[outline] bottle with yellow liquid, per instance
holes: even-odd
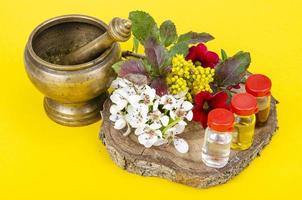
[[[237,94],[233,96],[231,103],[232,110],[235,116],[235,122],[233,135],[232,140],[231,148],[235,150],[245,150],[249,148],[253,143],[255,128],[256,118],[255,113],[258,111],[256,98],[252,95],[247,93],[243,93],[241,94]]]
[[[256,74],[249,76],[246,82],[245,88],[247,93],[251,94],[256,97],[257,101],[258,109],[259,110],[256,115],[256,119],[257,125],[263,125],[267,120],[269,116],[270,112],[271,94],[270,90],[271,90],[272,83],[270,79],[266,76],[261,74]]]

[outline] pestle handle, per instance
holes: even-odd
[[[131,21],[127,19],[115,18],[113,18],[110,23],[107,31],[103,34],[97,38],[76,50],[68,54],[63,58],[62,63],[65,65],[72,65],[79,64],[90,61],[103,52],[108,48],[115,42],[122,42],[126,41],[130,38],[131,34]]]

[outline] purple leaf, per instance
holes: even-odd
[[[163,45],[159,44],[158,44],[157,40],[153,38],[149,38],[145,43],[144,47],[145,49],[145,53],[147,57],[148,62],[154,67],[158,69],[161,67],[165,60],[165,49]]]
[[[130,60],[126,60],[121,66],[121,68],[119,72],[119,76],[123,78],[129,74],[139,74],[147,76],[148,74],[145,69],[143,62],[140,60],[128,59]]]
[[[168,93],[168,88],[164,79],[164,78],[159,77],[155,79],[151,82],[151,87],[155,89],[156,90],[156,94],[160,96],[162,96]]]
[[[226,86],[235,85],[239,83],[245,75],[251,61],[250,54],[247,52],[239,52],[233,56],[228,58],[219,64],[217,65],[215,75],[215,81],[218,86]]]
[[[165,74],[171,73],[171,72],[172,69],[170,65],[166,66],[162,68],[162,73]]]
[[[140,74],[136,74],[130,73],[131,74],[127,74],[124,78],[125,78],[131,82],[135,84],[140,86],[143,85],[149,84],[149,81],[147,76],[145,75]]]
[[[204,43],[214,39],[215,38],[211,35],[207,33],[199,33],[190,31],[190,32],[180,35],[178,39],[178,43],[182,42],[186,42],[190,44],[193,44],[202,42]]]

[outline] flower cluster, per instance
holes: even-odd
[[[193,114],[194,112],[193,120],[202,124],[202,125],[205,129],[207,126],[207,119],[208,113],[212,110],[216,108],[221,108],[230,109],[230,107],[227,101],[229,96],[226,92],[222,91],[221,91],[214,94],[212,94],[208,92],[201,92],[197,94],[194,98],[194,103]]]
[[[200,43],[196,46],[194,46],[190,47],[188,55],[186,57],[187,60],[190,60],[195,63],[199,63],[201,66],[206,67],[214,68],[218,63],[219,61],[219,57],[215,52],[209,51],[208,50],[206,46],[202,43]]]
[[[193,106],[190,102],[185,101],[184,97],[170,95],[158,96],[155,90],[147,85],[138,86],[125,79],[119,78],[113,81],[111,86],[114,90],[110,97],[112,104],[110,108],[110,119],[114,124],[114,128],[120,130],[125,128],[127,129],[124,135],[130,134],[132,127],[136,136],[138,137],[138,142],[148,148],[152,146],[156,146],[172,142],[177,150],[182,153],[186,153],[188,150],[188,143],[183,139],[176,136],[183,132],[187,124],[185,120],[191,121],[193,117],[193,113],[192,110]]]
[[[188,144],[182,138],[178,138],[178,134],[183,133],[188,121],[193,120],[200,123],[205,128],[207,124],[208,113],[215,108],[228,108],[233,88],[237,88],[241,84],[245,82],[246,73],[251,61],[249,52],[240,51],[231,57],[221,48],[221,60],[215,52],[209,50],[204,44],[215,38],[208,33],[190,31],[182,34],[178,34],[174,23],[169,20],[164,21],[159,28],[152,16],[143,11],[133,11],[129,13],[129,18],[132,22],[132,34],[134,39],[133,52],[127,51],[123,53],[123,59],[111,66],[119,77],[112,83],[112,89],[110,113],[110,119],[118,130],[126,136],[132,133],[136,135],[139,143],[148,148],[169,143],[173,143],[177,150],[183,153],[188,151]],[[140,44],[144,49],[144,55],[138,54]],[[152,27],[148,32],[143,27]]]
[[[170,93],[175,94],[183,93],[187,93],[186,97],[188,101],[192,101],[192,95],[196,95],[198,93],[202,91],[213,92],[209,84],[214,81],[213,77],[216,70],[209,68],[210,67],[205,68],[201,66],[195,66],[191,60],[186,61],[183,55],[177,55],[172,58],[172,64],[171,71],[166,78]]]

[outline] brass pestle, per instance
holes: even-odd
[[[112,19],[108,27],[108,30],[100,36],[90,42],[68,54],[62,59],[62,64],[67,65],[74,65],[84,63],[92,60],[102,53],[103,52],[108,48],[115,42],[124,42],[128,40],[130,38],[131,34],[131,24],[132,26],[131,20],[118,18],[117,17]]]

